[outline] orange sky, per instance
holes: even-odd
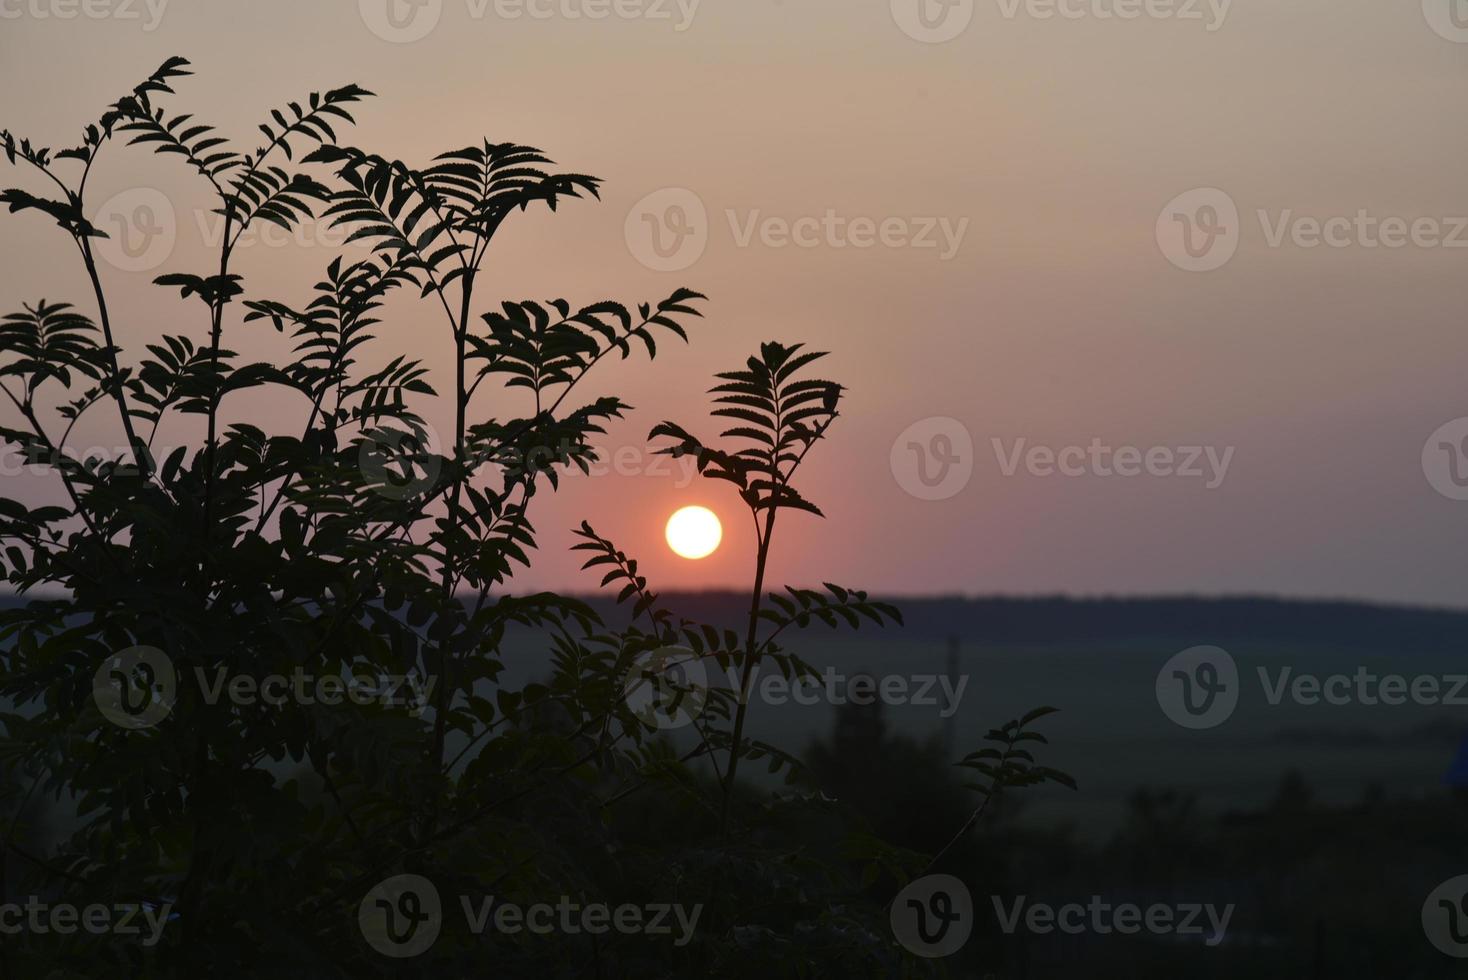
[[[268,110],[311,91],[355,81],[377,92],[346,141],[414,162],[485,137],[540,145],[565,167],[605,178],[604,199],[513,222],[489,259],[492,299],[654,300],[685,284],[712,298],[693,345],[611,370],[603,381],[638,409],[607,441],[624,462],[538,502],[543,560],[518,587],[592,587],[565,547],[582,516],[635,555],[662,589],[740,585],[749,556],[748,523],[724,488],[639,471],[643,436],[664,417],[710,434],[702,392],[711,373],[735,366],[762,340],[803,341],[833,352],[826,373],[850,387],[845,417],[806,466],[806,490],[830,519],[782,518],[774,578],[905,592],[1274,592],[1460,604],[1468,541],[1468,504],[1433,490],[1422,449],[1435,429],[1468,413],[1468,333],[1461,325],[1468,249],[1419,235],[1399,248],[1375,243],[1372,221],[1431,222],[1449,239],[1468,203],[1461,176],[1468,132],[1456,113],[1468,76],[1468,33],[1428,2],[1235,0],[1230,4],[1159,0],[1131,7],[1201,14],[1119,18],[1129,0],[1059,0],[1068,16],[1045,17],[1046,0],[961,0],[947,15],[968,20],[950,41],[926,44],[905,0],[434,0],[392,28],[381,0],[299,1],[0,0],[0,125],[56,146],[169,54],[190,57],[198,70],[171,103],[249,141]],[[103,157],[89,203],[158,201],[173,241],[153,269],[108,268],[124,343],[143,343],[196,311],[149,281],[164,271],[200,271],[212,227],[202,186],[176,160],[118,147]],[[32,216],[0,221],[4,303],[88,297],[68,241]],[[311,228],[295,242],[257,242],[238,258],[251,296],[299,303],[335,250],[330,236]],[[1219,188],[1237,211],[1229,261],[1206,273],[1180,269],[1169,202],[1196,188]],[[1107,475],[1074,451],[1096,440],[1107,448],[1231,451],[1223,478]],[[660,537],[668,513],[696,502],[726,518],[725,548],[696,564],[671,556]],[[908,442],[963,433],[968,481],[926,500]],[[442,370],[451,346],[431,308],[397,303],[380,352],[408,347]],[[678,203],[703,250],[660,259],[636,233],[646,213],[667,217]],[[227,344],[247,354],[280,351],[273,330],[234,325]],[[235,405],[240,417],[298,425],[296,408],[277,399]],[[78,444],[116,444],[101,412]],[[1312,224],[1330,220],[1338,243],[1311,247]],[[1083,467],[1081,476],[1046,468],[1044,449]],[[39,187],[9,170],[2,184]]]

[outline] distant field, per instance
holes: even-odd
[[[816,626],[793,645],[817,668],[833,667],[845,675],[943,675],[948,670],[948,636],[958,636],[958,677],[968,679],[950,725],[935,706],[903,705],[884,709],[891,730],[915,737],[951,738],[954,759],[978,745],[985,731],[1040,704],[1063,709],[1042,726],[1052,742],[1042,758],[1077,777],[1081,793],[1045,787],[1028,796],[1034,819],[1073,822],[1083,835],[1109,833],[1122,816],[1126,797],[1139,787],[1192,790],[1207,811],[1252,808],[1271,799],[1285,771],[1298,770],[1322,802],[1350,803],[1375,785],[1391,796],[1420,797],[1444,792],[1443,781],[1468,731],[1468,708],[1414,705],[1301,705],[1287,697],[1271,706],[1256,671],[1265,666],[1273,683],[1281,666],[1299,674],[1449,675],[1468,672],[1468,614],[1329,603],[1286,603],[1258,600],[1179,600],[1070,603],[1058,600],[920,600],[905,602],[910,629],[837,634]],[[1193,732],[1173,724],[1159,708],[1154,690],[1158,671],[1174,653],[1202,643],[1222,646],[1237,660],[1242,695],[1235,713],[1217,728]],[[772,705],[754,701],[749,726],[756,737],[794,749],[829,733],[837,710],[829,703]],[[700,616],[718,621],[739,608],[737,597],[687,597]],[[510,659],[517,673],[535,662],[537,643],[523,635],[515,639]],[[1019,639],[1028,631],[1041,638],[1028,644]]]
[[[941,705],[901,705],[883,709],[892,732],[950,740],[953,759],[978,746],[985,731],[1035,706],[1048,703],[1062,710],[1042,727],[1051,740],[1041,759],[1076,776],[1081,792],[1045,787],[1027,796],[1034,820],[1072,822],[1084,836],[1109,834],[1121,817],[1127,796],[1140,787],[1192,790],[1209,812],[1255,807],[1271,798],[1284,772],[1298,769],[1323,802],[1348,803],[1374,785],[1392,796],[1420,797],[1444,792],[1444,779],[1468,731],[1468,708],[1431,706],[1268,704],[1255,668],[1289,666],[1295,674],[1376,673],[1451,675],[1468,671],[1468,613],[1338,603],[1302,603],[1267,600],[995,600],[926,599],[900,601],[909,625],[901,629],[835,633],[819,625],[790,644],[817,668],[911,679],[947,674],[949,637],[958,638],[957,677],[968,679],[950,723],[940,717]],[[1218,728],[1193,732],[1173,724],[1156,704],[1155,680],[1160,667],[1177,651],[1202,643],[1225,647],[1240,665],[1242,698],[1234,715]],[[831,731],[837,708],[830,703],[773,705],[754,701],[748,729],[753,736],[797,752]],[[721,593],[664,597],[674,612],[717,624],[737,624],[746,599]],[[506,640],[507,683],[513,686],[543,675],[547,645],[542,638],[521,630]],[[596,602],[609,619],[619,614],[609,603]]]

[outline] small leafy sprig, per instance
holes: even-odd
[[[980,794],[982,800],[955,836],[932,858],[927,867],[928,871],[972,829],[993,802],[1007,790],[1053,782],[1073,790],[1078,789],[1075,779],[1065,772],[1038,764],[1030,750],[1020,747],[1025,744],[1048,744],[1047,737],[1027,727],[1040,719],[1059,712],[1056,707],[1042,706],[987,733],[984,740],[997,745],[984,747],[968,754],[955,765],[978,773],[988,781],[964,783],[966,787]]]
[[[964,785],[984,796],[986,801],[997,796],[1006,789],[1036,785],[1046,782],[1055,782],[1073,790],[1077,788],[1075,780],[1064,772],[1037,764],[1031,751],[1018,747],[1024,743],[1048,744],[1048,739],[1039,732],[1028,730],[1028,726],[1042,718],[1059,712],[1057,708],[1045,706],[1031,710],[1019,719],[1007,722],[1002,728],[990,730],[985,737],[986,741],[998,743],[1001,747],[985,747],[969,754],[955,765],[974,770],[989,779],[988,784],[970,783]]]

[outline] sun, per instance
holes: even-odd
[[[671,550],[680,556],[689,559],[701,559],[713,553],[718,547],[722,538],[722,529],[718,517],[708,508],[700,506],[686,506],[676,511],[668,520],[665,531],[666,540]]]

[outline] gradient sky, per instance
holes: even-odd
[[[1423,468],[1423,445],[1440,425],[1468,414],[1468,248],[1271,245],[1258,216],[1442,219],[1468,215],[1468,132],[1457,109],[1468,80],[1468,46],[1433,0],[1235,0],[1221,24],[1173,18],[1104,19],[1116,0],[1072,0],[1081,18],[1043,18],[1009,0],[974,2],[968,28],[947,43],[923,43],[903,32],[888,0],[702,0],[684,31],[675,0],[660,2],[671,18],[512,18],[467,0],[442,0],[433,31],[408,44],[374,35],[371,2],[172,0],[157,19],[137,0],[121,16],[61,18],[68,0],[0,0],[0,125],[56,147],[170,54],[190,57],[197,71],[170,101],[254,145],[268,110],[311,91],[356,81],[377,93],[342,140],[415,163],[485,137],[540,145],[565,167],[605,178],[604,198],[510,222],[490,258],[486,300],[564,297],[573,302],[656,299],[685,284],[712,298],[691,346],[612,368],[600,381],[638,409],[606,442],[636,455],[651,425],[667,417],[712,435],[704,394],[711,373],[735,367],[762,340],[802,341],[833,352],[825,373],[850,387],[845,415],[806,466],[804,489],[829,518],[787,517],[777,533],[775,581],[832,581],[888,592],[1276,593],[1465,605],[1468,594],[1468,504],[1436,493]],[[568,551],[569,528],[584,516],[635,556],[661,589],[742,586],[752,550],[748,520],[721,483],[683,487],[675,475],[623,473],[570,481],[558,499],[537,498],[541,561],[516,587],[591,588]],[[194,302],[148,284],[160,272],[204,270],[203,186],[176,160],[117,145],[104,155],[88,205],[147,189],[168,199],[177,240],[158,269],[107,272],[124,345],[203,327]],[[1234,452],[1221,486],[1179,477],[1005,476],[990,441],[1047,445],[1209,446]],[[738,227],[752,218],[938,219],[967,228],[955,255],[931,248],[740,245]],[[43,297],[90,304],[70,243],[42,218],[0,215],[4,308]],[[1157,243],[1159,214],[1192,188],[1222,188],[1240,211],[1236,255],[1206,274],[1177,269]],[[637,202],[667,187],[690,190],[707,211],[704,254],[676,273],[647,268],[626,231]],[[920,500],[890,451],[904,429],[935,416],[956,419],[973,440],[972,478],[947,500]],[[309,231],[298,244],[250,246],[236,260],[251,296],[301,304],[333,253],[329,237]],[[445,374],[451,341],[430,306],[395,301],[375,359],[409,348]],[[726,520],[726,548],[701,563],[674,558],[660,540],[667,514],[685,503],[708,504]],[[305,407],[280,398],[235,401],[226,415],[298,429]],[[227,346],[262,357],[286,349],[267,325],[230,326]],[[103,410],[74,444],[117,445]],[[8,170],[1,185],[41,190],[30,175]],[[595,9],[597,0],[554,0],[554,11]],[[190,432],[176,421],[158,437],[164,446]],[[5,476],[38,495],[34,478]]]

